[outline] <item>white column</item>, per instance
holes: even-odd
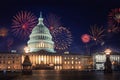
[[[54,64],[56,64],[56,56],[54,56]]]
[[[40,65],[40,54],[38,57],[39,63]]]
[[[36,64],[38,64],[37,58],[37,54],[36,57]]]
[[[33,55],[33,64],[35,64],[35,55]]]

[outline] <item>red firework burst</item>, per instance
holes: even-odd
[[[24,40],[28,38],[30,33],[31,33],[32,29],[36,26],[34,25],[37,25],[38,21],[36,16],[34,16],[34,14],[30,12],[24,11],[20,11],[22,12],[18,12],[16,15],[16,16],[13,17],[12,30],[12,31],[15,35],[16,36],[20,38],[20,39],[24,39]]]
[[[114,8],[116,9],[112,9],[108,16],[108,32],[116,32],[120,31],[120,8]]]
[[[83,34],[81,37],[83,43],[88,43],[90,40],[90,35],[87,34]]]

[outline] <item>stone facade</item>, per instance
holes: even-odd
[[[104,64],[106,61],[106,57],[105,53],[97,53],[93,55],[93,61],[94,69],[99,70],[104,70],[105,66],[104,68]],[[112,53],[110,56],[110,60],[112,63],[112,69],[115,69],[116,65],[120,65],[120,54]]]
[[[90,69],[92,68],[91,63],[92,65],[92,57],[90,56],[75,55],[65,54],[56,54],[58,53],[52,54],[50,53],[42,50],[36,53],[25,53],[21,54],[13,53],[15,54],[9,53],[0,54],[0,70],[20,70],[22,69],[22,65],[26,55],[28,55],[32,64],[32,69],[47,69],[62,70],[68,70],[72,69],[79,70]]]
[[[21,62],[22,64],[21,59],[21,55],[20,54],[8,53],[1,53],[0,56],[0,70],[21,70],[22,69]]]

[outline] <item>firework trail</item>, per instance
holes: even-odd
[[[8,38],[7,41],[7,46],[8,50],[10,50],[13,43],[14,42],[13,38]]]
[[[90,38],[91,40],[90,35],[86,34],[83,34],[81,37],[82,42],[86,44],[85,48],[86,46],[86,51],[85,51],[87,54],[90,53],[89,48],[87,44],[89,41],[90,43]]]

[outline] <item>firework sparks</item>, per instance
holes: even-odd
[[[117,33],[119,31],[119,27],[112,25],[114,26],[109,26],[108,28],[108,32],[112,33],[111,32]]]
[[[36,16],[34,16],[34,14],[30,12],[24,11],[20,11],[22,12],[18,12],[18,14],[15,14],[17,15],[13,17],[12,31],[14,35],[15,33],[15,36],[19,37],[21,39],[27,39],[32,30],[35,26],[36,24],[37,26],[38,21]]]
[[[102,41],[103,37],[105,36],[104,33],[105,29],[103,27],[99,27],[95,25],[93,26],[91,26],[90,33],[90,35],[92,39],[93,40],[97,43]]]
[[[64,51],[64,50],[68,49],[70,45],[72,42],[72,37],[71,33],[67,28],[63,27],[59,27],[59,28],[54,29],[51,33],[53,37],[53,41],[55,42],[55,49],[59,51],[60,50]]]
[[[61,26],[60,19],[60,17],[56,16],[56,15],[51,13],[52,14],[50,14],[44,19],[44,23],[51,31],[53,28],[60,27]]]
[[[112,9],[108,16],[108,32],[116,32],[120,31],[120,8],[115,8],[117,9]]]

